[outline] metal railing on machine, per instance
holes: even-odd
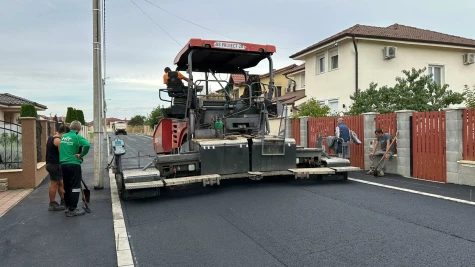
[[[22,145],[21,140],[22,132],[22,128],[20,124],[12,123],[13,122],[0,121],[0,170],[18,169],[22,169]]]

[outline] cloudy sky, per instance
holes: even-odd
[[[274,56],[275,69],[294,63],[288,55],[355,24],[386,26],[397,23],[475,39],[474,22],[475,0],[436,1],[432,0],[406,0],[392,1],[370,0],[245,0],[233,1],[211,0],[180,0],[170,1],[148,0],[132,0],[140,7],[159,25],[169,33],[170,37],[135,6],[131,0],[106,0],[106,30],[105,37],[106,51],[106,96],[109,116],[127,118],[137,114],[146,115],[155,107],[162,104],[158,97],[158,89],[163,88],[162,79],[164,66],[172,66],[174,58],[183,45],[191,38],[228,40],[232,39],[246,42],[275,44],[278,52]],[[0,91],[14,94],[48,106],[48,110],[42,114],[65,115],[67,106],[83,109],[87,120],[92,120],[93,111],[92,104],[92,0],[1,0],[0,19],[1,40],[0,45]],[[250,71],[258,74],[267,72],[266,65],[262,64]],[[197,26],[173,15],[179,16],[201,26]],[[167,11],[159,9],[146,1],[153,3]]]

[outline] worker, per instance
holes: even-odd
[[[336,154],[340,156],[343,152],[342,146],[343,142],[350,142],[350,136],[351,132],[348,126],[345,125],[344,122],[343,118],[338,118],[337,122],[337,126],[335,130],[335,135],[337,138],[337,142],[338,142]]]
[[[172,71],[171,70],[169,67],[166,67],[164,70],[165,74],[163,76],[163,82],[166,86],[168,83],[168,73]],[[186,80],[184,81],[189,82],[189,79],[184,76],[184,75],[179,72],[177,72],[178,76],[181,80]]]
[[[66,215],[68,217],[84,215],[86,211],[77,209],[81,187],[82,176],[81,163],[83,162],[83,158],[88,152],[90,148],[90,144],[79,132],[81,129],[81,123],[78,121],[72,121],[70,127],[71,131],[61,137],[60,148],[60,159],[63,178],[65,191],[65,203],[67,208]]]
[[[369,156],[371,160],[371,164],[370,169],[366,174],[372,175],[374,174],[376,162],[379,162],[386,152],[387,150],[387,153],[382,163],[381,167],[381,171],[377,172],[379,176],[383,176],[386,169],[386,164],[389,159],[394,153],[394,144],[391,145],[392,140],[392,136],[388,133],[384,133],[382,129],[378,128],[375,132],[376,140],[373,146],[373,149]],[[376,151],[379,143],[382,150],[377,152]]]
[[[46,169],[49,175],[51,182],[49,191],[49,195],[50,201],[48,211],[57,211],[65,209],[64,192],[64,188],[61,168],[59,152],[60,140],[62,136],[70,131],[69,127],[65,126],[60,126],[54,135],[48,138],[46,145]],[[61,200],[59,205],[55,200],[56,195],[57,191]]]

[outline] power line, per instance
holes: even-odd
[[[205,27],[191,21],[181,17],[177,15],[172,13],[165,9],[147,0],[143,0],[154,6],[162,10],[162,11],[166,12],[170,14],[187,22],[204,29],[214,33],[230,39],[235,41],[239,41],[235,39],[225,35],[217,32]]]
[[[143,13],[153,22],[160,28],[172,39],[180,46],[182,45],[174,38],[162,27],[154,20],[144,11],[132,0],[129,0]]]

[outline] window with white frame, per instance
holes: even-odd
[[[326,64],[325,59],[325,55],[323,54],[319,54],[321,55],[317,55],[316,62],[316,74],[320,74],[325,72],[325,66]]]
[[[300,86],[301,88],[305,88],[305,73],[301,73],[300,78]]]
[[[330,108],[332,113],[338,113],[339,111],[339,100],[337,99],[330,99],[332,100],[328,100],[328,105]]]
[[[338,48],[334,49],[329,51],[329,62],[330,70],[338,69],[339,65],[338,50]]]
[[[322,100],[318,101],[317,101],[320,106],[323,107],[326,105],[326,101]]]
[[[428,70],[429,74],[430,74],[434,75],[432,77],[433,81],[439,85],[441,85],[445,83],[444,78],[444,66],[440,65],[429,65]]]

